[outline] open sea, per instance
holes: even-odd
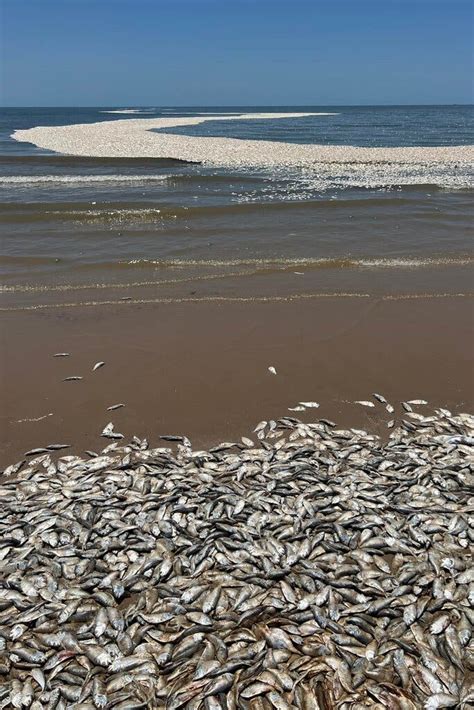
[[[424,160],[423,149],[473,145],[473,106],[428,106],[338,107],[254,107],[126,108],[130,113],[106,108],[52,108],[2,109],[0,116],[0,218],[2,231],[0,265],[4,307],[36,307],[59,299],[62,303],[139,297],[146,290],[167,298],[268,295],[314,292],[349,292],[392,293],[472,290],[472,209],[473,165],[467,160],[442,160]],[[268,142],[268,155],[272,155],[272,140],[287,145],[290,152],[300,144],[375,149],[405,147],[415,149],[413,161],[382,160],[365,163],[345,160],[301,165],[275,161],[269,166],[236,161],[229,165],[190,162],[154,157],[94,157],[66,155],[12,139],[13,131],[45,126],[63,126],[121,120],[217,115],[221,117],[195,125],[174,126],[156,130],[179,136]],[[327,114],[289,118],[226,120],[226,116],[247,113],[313,112]]]

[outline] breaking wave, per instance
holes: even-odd
[[[108,283],[71,283],[42,285],[22,284],[0,285],[0,293],[16,293],[62,291],[73,291],[95,289],[119,289],[180,284],[197,281],[211,281],[239,277],[250,277],[256,275],[268,275],[293,272],[299,274],[321,269],[327,270],[404,269],[417,269],[443,267],[460,267],[474,264],[474,257],[467,255],[456,257],[421,258],[411,257],[389,258],[297,258],[293,259],[281,258],[201,260],[179,259],[156,260],[152,259],[136,259],[119,262],[101,262],[94,264],[86,264],[82,267],[88,270],[96,268],[103,272],[150,267],[164,272],[165,279],[128,282]],[[46,259],[38,259],[27,256],[25,266],[38,262],[47,263]],[[235,269],[239,271],[219,271],[219,269]],[[4,265],[4,258],[0,256],[0,266]],[[11,260],[8,256],[5,264],[10,264]],[[201,273],[207,269],[212,273]]]
[[[29,185],[49,183],[53,183],[73,185],[80,185],[90,183],[117,183],[150,182],[158,182],[165,181],[170,177],[167,175],[148,174],[136,175],[40,175],[18,176],[6,176],[0,177],[0,186],[5,185]]]
[[[465,266],[474,264],[474,256],[467,255],[454,258],[450,256],[429,258],[405,257],[393,258],[355,258],[349,257],[337,258],[276,258],[212,260],[174,259],[163,260],[145,259],[137,259],[118,263],[122,266],[142,266],[152,265],[165,268],[212,267],[224,267],[245,266],[265,269],[277,267],[288,269],[295,267],[304,267],[310,269],[333,269],[382,268],[386,269],[395,268],[421,268],[441,266]]]

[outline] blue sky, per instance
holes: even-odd
[[[3,106],[65,106],[288,105],[472,103],[472,2],[468,0],[0,0],[2,69],[0,100]]]

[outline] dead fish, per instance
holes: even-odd
[[[251,448],[254,446],[254,442],[250,439],[247,437],[243,436],[242,438],[241,436],[241,440],[244,445]]]
[[[25,460],[21,460],[21,461],[11,465],[4,469],[3,474],[4,476],[8,476],[13,475],[18,472],[25,462]]]
[[[59,444],[51,444],[46,447],[48,451],[49,450],[52,451],[65,449],[66,448],[70,448],[71,445],[69,444],[63,444],[57,443]]]
[[[81,376],[69,376],[65,378],[64,377],[63,381],[74,381],[81,380],[84,378]]]
[[[125,406],[125,404],[121,403],[117,403],[119,404],[112,405],[107,408],[107,411],[113,411],[117,409],[121,408]]]
[[[240,693],[240,697],[246,700],[258,696],[271,692],[275,688],[267,683],[259,681],[254,681],[245,687]]]
[[[320,417],[319,422],[333,428],[336,427],[336,423],[333,421],[326,418],[321,418]]]
[[[357,428],[341,429],[326,419],[304,423],[290,415],[257,424],[255,437],[195,451],[186,436],[168,436],[177,446],[154,446],[142,438],[109,442],[102,452],[81,456],[65,455],[53,462],[52,448],[36,449],[11,469],[18,477],[0,480],[0,563],[0,706],[63,709],[70,703],[86,710],[108,706],[124,710],[146,707],[189,708],[315,709],[320,707],[437,708],[468,705],[472,696],[464,678],[470,665],[474,580],[469,553],[472,540],[468,510],[474,417],[439,409],[431,416],[414,416],[383,437]],[[104,430],[116,436],[112,422]]]
[[[120,439],[124,438],[123,434],[114,431],[114,424],[110,421],[104,428],[101,433],[101,436],[105,438],[116,439]]]
[[[309,401],[307,402],[299,402],[300,405],[307,408],[319,408],[319,403],[313,401]]]
[[[458,705],[458,698],[448,693],[438,692],[440,693],[435,693],[429,696],[424,705],[425,710],[437,710],[440,708],[445,708],[454,707]]]
[[[373,402],[361,400],[359,400],[354,402],[354,403],[359,404],[363,406],[372,408],[375,406]]]
[[[56,353],[52,356],[55,357],[66,357],[70,356],[70,353],[66,352],[61,352],[63,353]]]
[[[105,362],[103,361],[99,361],[93,366],[92,371],[96,371],[97,370],[105,365]]]
[[[268,370],[271,374],[276,375],[277,373],[276,368],[274,366],[270,366],[269,365]]]

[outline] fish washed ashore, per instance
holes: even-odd
[[[236,168],[241,167],[279,167],[284,166],[309,167],[321,171],[321,163],[337,164],[360,163],[363,170],[365,164],[390,163],[435,165],[439,163],[457,164],[471,163],[474,158],[474,145],[443,146],[369,147],[310,144],[294,144],[280,141],[246,140],[232,138],[191,136],[166,133],[165,130],[186,126],[195,126],[213,119],[223,119],[227,121],[248,120],[305,118],[332,115],[325,113],[301,113],[254,113],[234,115],[197,116],[176,118],[172,117],[102,121],[91,124],[77,124],[61,126],[40,126],[23,130],[15,130],[11,136],[14,140],[30,142],[41,148],[69,155],[89,157],[146,158],[162,158]]]
[[[53,455],[60,444],[29,452],[24,461],[5,469],[0,488],[2,505],[0,607],[0,707],[63,708],[196,708],[303,709],[356,708],[467,708],[474,699],[468,680],[474,582],[469,548],[472,537],[468,516],[473,504],[471,472],[474,416],[439,409],[427,415],[412,411],[424,402],[409,404],[387,440],[357,429],[341,430],[324,418],[307,425],[292,417],[257,424],[254,438],[225,443],[205,451],[194,451],[187,437],[165,436],[171,447],[150,448],[146,440],[115,441],[99,454],[88,452],[89,458]],[[117,439],[122,436],[109,424],[103,435]]]

